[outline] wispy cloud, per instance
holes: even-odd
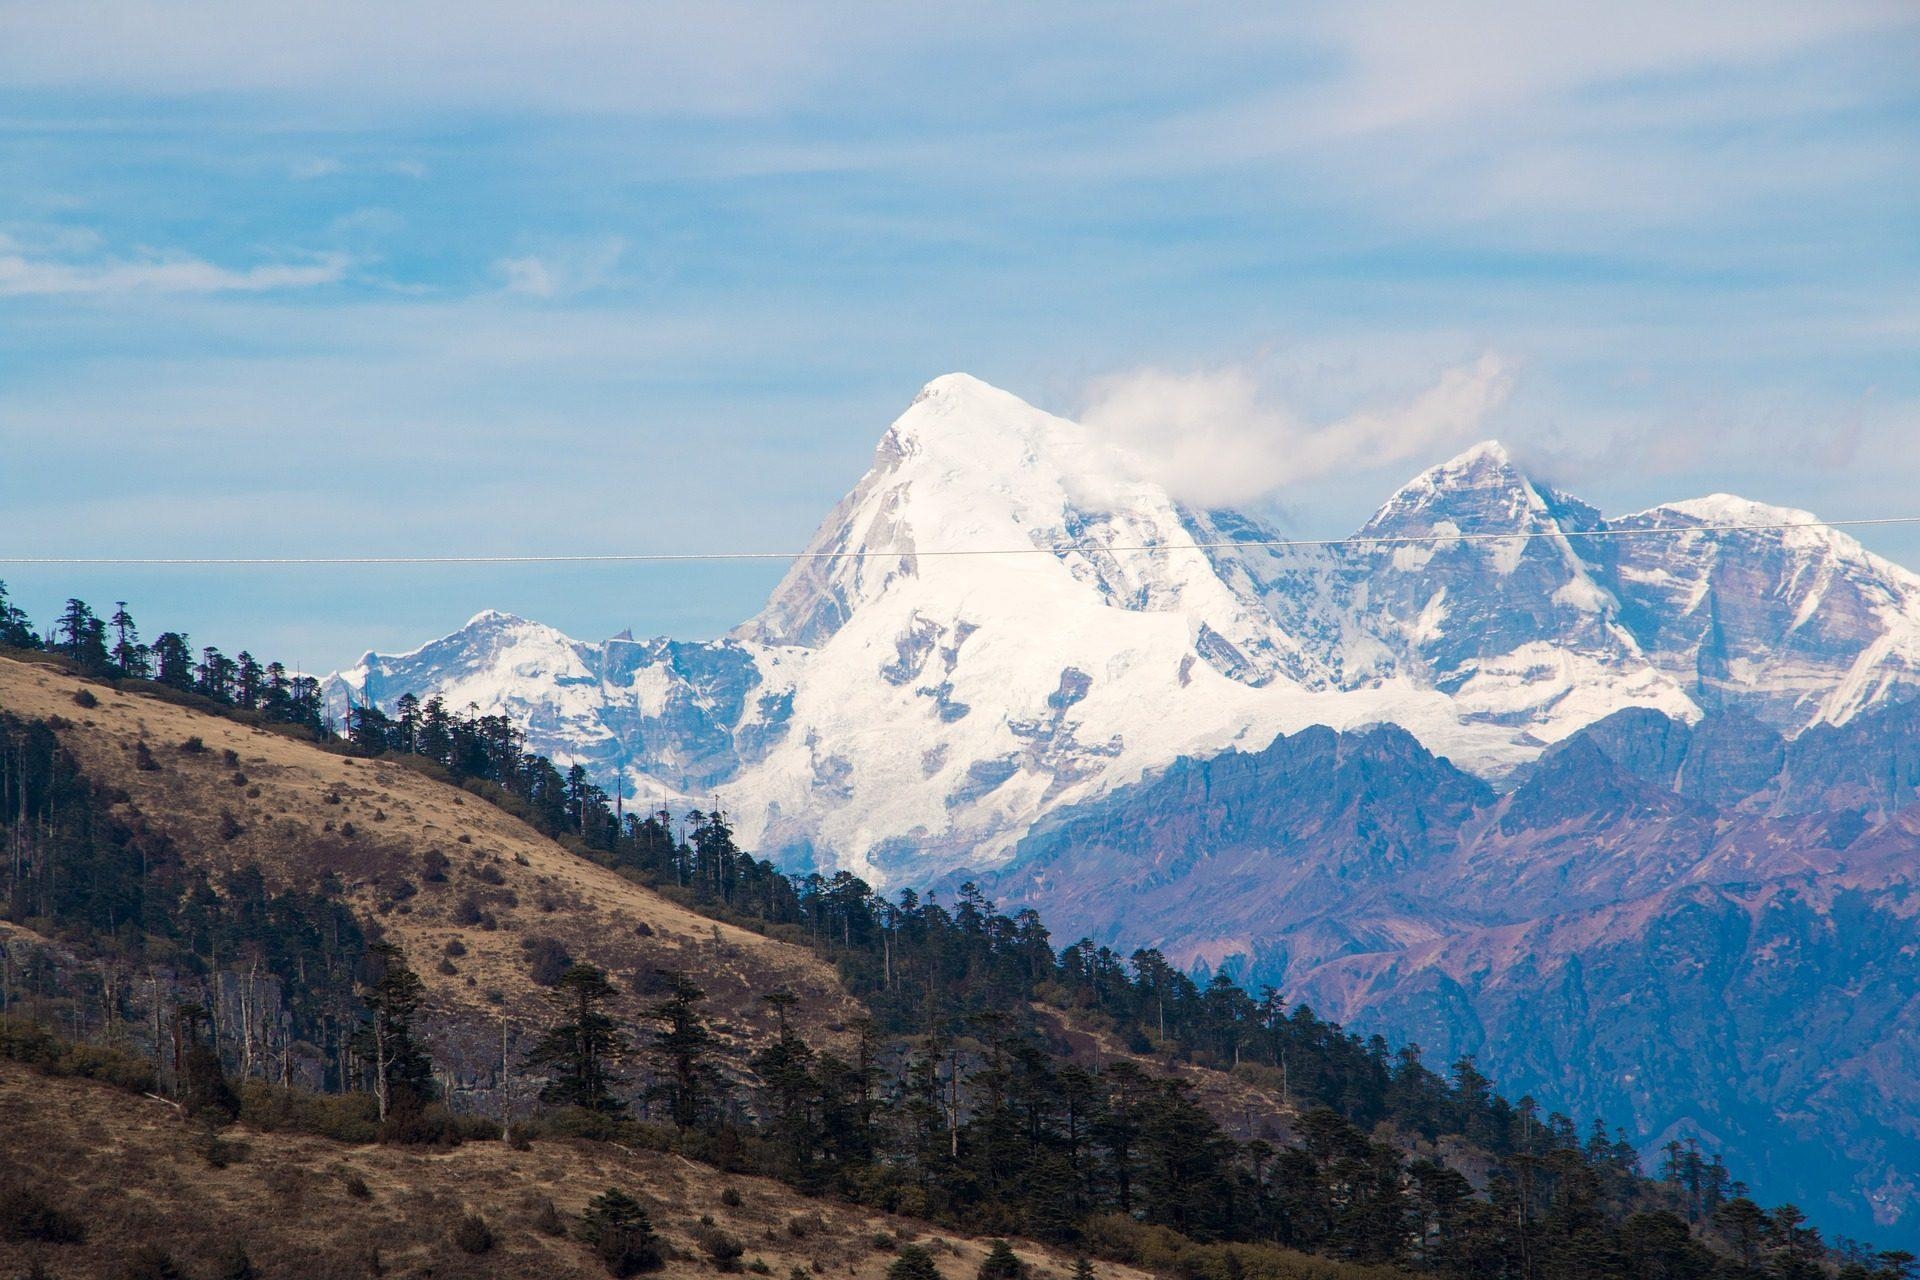
[[[1143,458],[1154,476],[1179,498],[1203,506],[1242,503],[1336,473],[1429,458],[1436,450],[1467,442],[1481,432],[1487,416],[1505,400],[1513,384],[1509,362],[1491,351],[1472,363],[1444,370],[1432,385],[1401,403],[1359,410],[1331,423],[1312,424],[1271,392],[1249,366],[1232,366],[1185,373],[1148,368],[1103,378],[1095,383],[1083,421],[1115,436]]]
[[[542,299],[551,299],[576,295],[604,286],[612,280],[626,250],[626,242],[616,235],[554,245],[538,253],[500,258],[494,264],[507,292]]]
[[[134,293],[192,293],[255,292],[312,287],[342,280],[350,262],[345,255],[328,254],[309,262],[264,264],[242,269],[226,268],[198,258],[178,256],[140,260],[110,260],[80,263],[28,258],[0,244],[0,297],[96,295]]]
[[[288,167],[289,176],[298,181],[312,181],[340,174],[343,170],[343,164],[337,157],[327,156],[305,158],[295,161]]]
[[[350,160],[336,155],[318,155],[299,158],[288,164],[288,176],[297,181],[311,181],[351,174],[358,175],[395,176],[417,180],[424,180],[430,174],[427,165],[416,159],[405,157],[370,160]]]

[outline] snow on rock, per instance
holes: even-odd
[[[1588,505],[1533,482],[1498,443],[1481,444],[1403,485],[1345,548],[1263,547],[1279,535],[1243,512],[1189,510],[1153,481],[1139,458],[1094,431],[960,373],[931,381],[881,439],[870,470],[828,516],[762,610],[721,641],[574,641],[549,627],[493,612],[410,654],[368,657],[328,682],[333,700],[431,693],[521,722],[534,749],[588,767],[636,801],[717,798],[731,810],[747,845],[796,867],[847,868],[883,886],[1000,864],[1037,819],[1187,758],[1263,748],[1283,732],[1393,722],[1459,765],[1498,780],[1582,726],[1631,705],[1691,721],[1705,708],[1737,704],[1785,732],[1842,720],[1920,686],[1920,581],[1829,529],[1589,538],[1607,527],[1794,523],[1798,514],[1718,496],[1607,522]]]

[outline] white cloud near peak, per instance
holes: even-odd
[[[1105,377],[1094,384],[1083,422],[1108,433],[1143,459],[1151,474],[1179,499],[1201,506],[1226,506],[1253,500],[1302,483],[1348,471],[1401,463],[1480,438],[1485,419],[1505,401],[1514,382],[1510,362],[1490,351],[1473,362],[1444,370],[1431,386],[1399,404],[1359,410],[1330,423],[1314,425],[1270,393],[1251,369],[1235,365],[1187,373],[1148,368]]]

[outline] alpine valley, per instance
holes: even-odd
[[[534,750],[580,765],[633,806],[725,807],[743,844],[793,870],[849,871],[886,890],[979,883],[1004,905],[1038,907],[1057,935],[1155,949],[1194,972],[1224,972],[1446,1060],[1470,1052],[1498,1079],[1564,1110],[1623,1123],[1648,1152],[1689,1137],[1721,1153],[1770,1198],[1792,1198],[1833,1226],[1888,1243],[1920,1243],[1920,892],[1920,579],[1804,513],[1717,494],[1614,518],[1530,478],[1498,444],[1482,444],[1413,478],[1345,544],[1301,547],[1248,514],[1183,506],[1109,438],[957,373],[931,382],[882,437],[871,469],[829,515],[761,612],[718,641],[580,640],[496,611],[406,655],[371,655],[326,683],[332,707],[431,696],[513,718]]]

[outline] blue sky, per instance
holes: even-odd
[[[963,368],[1049,408],[1152,433],[1141,404],[1198,440],[1288,529],[1344,533],[1405,476],[1474,438],[1501,436],[1549,478],[1615,511],[1719,489],[1845,518],[1920,512],[1920,12],[1901,4],[1429,6],[1016,5],[424,4],[0,0],[0,544],[15,554],[283,554],[792,548],[855,479],[884,426],[931,376]],[[0,571],[41,617],[67,595],[129,600],[144,621],[323,668],[443,633],[482,607],[507,607],[592,639],[617,630],[710,636],[753,612],[777,567],[594,570]],[[1887,530],[1865,540],[1920,567],[1920,534]],[[1170,483],[1208,486],[1170,450]]]

